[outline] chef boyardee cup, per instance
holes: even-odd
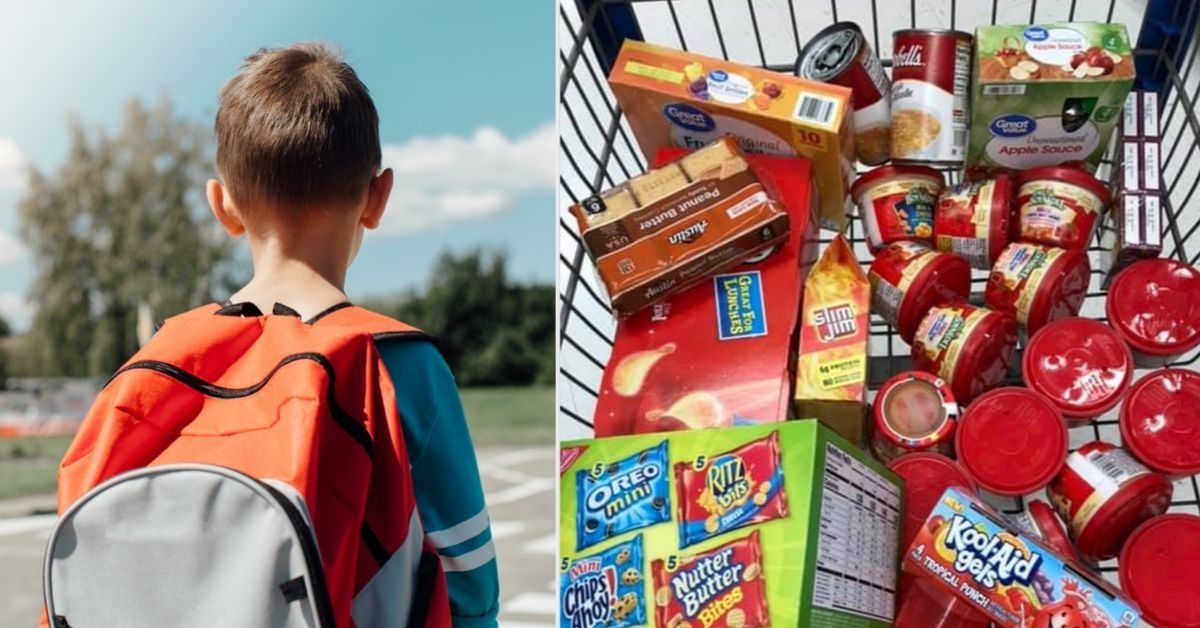
[[[963,302],[945,304],[932,308],[921,321],[913,338],[911,352],[915,368],[938,376],[949,383],[954,396],[959,403],[967,403],[1003,382],[1015,350],[1017,331],[1016,321],[1012,316],[969,305]]]
[[[1188,514],[1169,514],[1151,519],[1140,526],[1132,533],[1121,551],[1119,562],[1119,574],[1121,587],[1139,607],[1145,620],[1160,628],[1194,628],[1200,626],[1200,561],[1200,516]]]
[[[1119,420],[1123,443],[1137,459],[1154,471],[1176,477],[1200,474],[1200,373],[1183,369],[1166,369],[1152,372],[1135,383],[1123,405]]]
[[[921,371],[905,371],[897,374],[885,382],[876,395],[872,409],[871,449],[879,460],[888,461],[911,452],[929,451],[953,456],[953,433],[959,414],[959,408],[947,383],[938,377]]]
[[[1146,368],[1166,365],[1200,344],[1200,271],[1179,261],[1167,259],[1137,261],[1120,272],[1110,285],[1106,301],[1106,310],[1108,321],[1130,346],[1137,365]]]
[[[923,316],[934,306],[953,301],[965,300],[971,292],[971,270],[966,260],[958,255],[933,250],[923,243],[905,241],[891,243],[878,252],[869,269],[868,275],[871,286],[871,310],[897,329],[904,342],[910,342]]]
[[[1035,333],[1026,347],[1022,359],[1022,371],[1025,382],[1032,389],[1042,394],[1055,404],[1073,426],[1089,422],[1115,406],[1120,402],[1133,376],[1134,366],[1130,351],[1117,333],[1108,325],[1089,319],[1072,317],[1054,321]]]
[[[1068,451],[1068,435],[1066,423],[1058,409],[1042,395],[1024,388],[1004,387],[986,393],[971,403],[959,423],[956,434],[956,448],[959,462],[982,488],[1001,495],[1025,495],[1046,486],[1060,472]]]
[[[1016,517],[1018,523],[1033,535],[1043,540],[1054,551],[1061,557],[1072,560],[1079,560],[1079,556],[1071,542],[1069,535],[1062,521],[1055,512],[1052,506],[1041,500],[1035,499],[1028,502],[1025,512]]]
[[[1070,454],[1061,472],[1048,487],[1047,494],[1061,517],[1066,521],[1080,555],[1086,560],[1094,562],[1115,557],[1128,536],[1139,524],[1166,511],[1170,504],[1172,488],[1168,478],[1147,468],[1119,447],[1102,441],[1091,441]]]

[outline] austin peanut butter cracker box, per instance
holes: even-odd
[[[850,89],[626,39],[609,77],[610,87],[623,110],[641,148],[649,160],[661,147],[699,148],[726,134],[735,138],[746,152],[811,158],[820,199],[819,221],[822,227],[842,231],[846,224],[849,183],[853,176],[854,140]]]
[[[897,580],[902,494],[898,477],[816,421],[806,420],[764,425],[687,431],[565,442],[560,449],[560,628],[647,626],[661,628],[740,628],[774,626],[804,626],[810,628],[871,628],[891,626]]]
[[[604,436],[780,421],[787,417],[791,386],[790,361],[798,320],[805,273],[812,265],[816,251],[816,228],[810,217],[813,200],[809,162],[805,159],[750,155],[749,164],[763,182],[778,190],[779,204],[787,211],[792,231],[777,249],[726,271],[618,321],[613,349],[601,381],[600,393],[593,416],[596,436]],[[678,158],[682,149],[668,149],[659,154],[659,163]]]
[[[839,235],[829,245],[809,273],[805,284],[801,322],[797,346],[798,354],[794,394],[796,415],[802,417],[816,417],[856,444],[862,444],[865,430],[865,399],[868,371],[869,282],[847,241]]]

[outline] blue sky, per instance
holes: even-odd
[[[0,155],[0,313],[23,327],[30,313],[26,298],[33,264],[17,241],[16,203],[21,193],[20,172],[25,163],[51,172],[67,153],[67,116],[74,115],[90,127],[114,128],[122,105],[135,96],[151,103],[168,94],[180,115],[209,125],[215,113],[217,92],[245,55],[260,47],[318,38],[340,45],[372,93],[380,113],[386,164],[397,169],[397,187],[382,230],[369,236],[346,286],[352,298],[389,293],[424,283],[437,252],[484,245],[507,248],[513,275],[522,280],[552,281],[554,264],[554,88],[553,3],[522,0],[507,1],[241,2],[218,0],[171,3],[122,0],[105,2],[13,3],[0,21]]]

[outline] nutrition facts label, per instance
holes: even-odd
[[[901,523],[901,490],[873,470],[832,443],[827,443],[825,460],[813,606],[830,610],[850,613],[888,622],[892,621],[896,582],[898,536]]]

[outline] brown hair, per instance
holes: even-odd
[[[339,52],[322,43],[301,43],[281,48],[260,50],[246,58],[237,74],[222,87],[215,124],[217,171],[235,201],[246,206],[265,203],[305,208],[330,205],[343,206],[360,201],[381,163],[378,116],[368,90]]]

